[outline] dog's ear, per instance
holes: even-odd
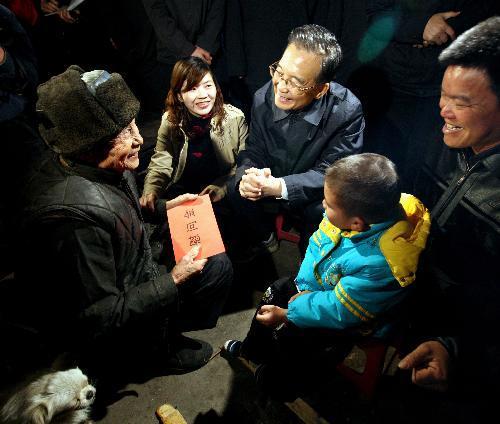
[[[41,404],[37,406],[31,411],[30,415],[30,424],[47,424],[51,421],[50,420],[49,414],[47,409],[46,406]]]

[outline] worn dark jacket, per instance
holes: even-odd
[[[152,259],[151,250],[140,210],[137,191],[133,177],[128,171],[121,175],[111,171],[74,164],[68,167],[61,164],[51,153],[32,177],[25,192],[26,199],[23,216],[21,237],[23,252],[16,274],[25,291],[20,308],[31,326],[58,340],[79,342],[140,327],[146,332],[151,326],[151,317],[164,313],[166,308],[177,308],[177,289],[170,274],[161,274]]]
[[[445,341],[451,353],[458,361],[460,374],[468,378],[461,380],[466,384],[473,382],[474,387],[497,385],[500,377],[500,340],[498,329],[500,322],[500,268],[497,263],[500,256],[500,145],[474,157],[471,151],[445,148],[436,161],[428,161],[417,184],[418,195],[431,208],[432,228],[427,252],[423,262],[420,303],[417,311],[422,312],[422,322],[427,322],[427,335],[448,337]]]
[[[339,158],[360,152],[363,140],[364,119],[360,102],[349,90],[331,81],[329,90],[325,95],[311,104],[306,110],[288,114],[276,108],[274,104],[274,91],[270,81],[255,93],[249,137],[243,150],[238,157],[238,167],[234,181],[238,185],[244,172],[249,167],[270,168],[273,176],[284,178],[287,187],[290,206],[297,207],[319,200],[323,197],[323,185],[326,168]],[[291,131],[293,125],[300,127],[299,133]],[[284,127],[288,128],[288,133],[284,132]],[[301,133],[305,133],[303,139]]]
[[[143,0],[144,7],[153,27],[157,37],[157,57],[160,62],[171,64],[182,58],[191,54],[197,45],[214,55],[219,48],[220,40],[219,38],[224,19],[225,0]]]

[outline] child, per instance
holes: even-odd
[[[325,177],[323,205],[325,209],[324,217],[317,230],[310,239],[306,254],[295,280],[287,278],[276,281],[267,290],[257,311],[245,341],[228,340],[224,345],[226,353],[231,356],[242,356],[262,365],[256,371],[257,383],[266,391],[283,400],[291,400],[297,395],[296,391],[316,375],[311,369],[314,364],[322,367],[335,365],[344,359],[355,341],[361,337],[386,337],[398,318],[398,310],[410,292],[414,281],[419,257],[425,245],[430,226],[430,215],[421,202],[413,196],[400,193],[398,176],[394,164],[383,155],[365,153],[346,157],[335,162],[327,171]]]

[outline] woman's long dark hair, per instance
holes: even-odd
[[[183,91],[187,91],[199,84],[208,72],[212,76],[216,89],[216,96],[214,105],[211,114],[214,119],[215,129],[222,132],[222,122],[225,116],[223,96],[220,88],[208,64],[198,57],[191,56],[177,61],[174,67],[172,75],[170,88],[166,100],[166,111],[168,115],[168,120],[174,128],[181,128],[185,131],[187,130],[191,121],[191,114],[183,102],[180,100],[184,83],[186,83]]]

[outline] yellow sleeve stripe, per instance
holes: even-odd
[[[315,244],[319,247],[320,245],[320,243],[318,235],[318,231],[316,231],[313,235],[312,239]]]
[[[338,285],[337,285],[334,291],[335,294],[338,299],[346,309],[347,309],[354,315],[363,321],[368,321],[368,318],[365,317],[358,313],[342,296],[339,292],[338,288],[337,290]]]
[[[345,299],[350,302],[350,303],[353,307],[354,308],[358,310],[360,314],[364,315],[367,319],[374,319],[375,317],[374,315],[365,309],[357,302],[349,296],[349,295],[345,290],[342,285],[340,281],[336,286],[336,290],[338,290]]]

